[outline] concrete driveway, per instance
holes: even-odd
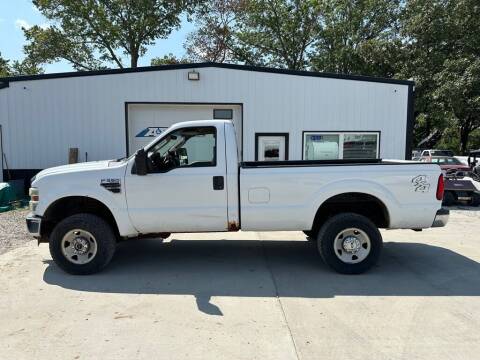
[[[422,231],[383,231],[385,246],[380,264],[366,275],[350,276],[333,273],[320,260],[314,245],[304,240],[303,234],[297,232],[193,234],[175,235],[166,241],[131,241],[120,244],[113,262],[102,274],[82,277],[68,275],[59,270],[51,260],[47,245],[36,246],[33,242],[0,256],[0,359],[324,359],[478,359],[480,354],[480,211],[458,210],[453,212],[447,228]]]

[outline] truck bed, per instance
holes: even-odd
[[[307,230],[311,228],[315,215],[322,204],[335,196],[343,194],[366,194],[373,197],[383,204],[388,212],[388,228],[430,228],[437,211],[440,207],[440,203],[435,197],[440,170],[439,165],[399,160],[363,159],[355,160],[286,161],[268,162],[243,162],[240,166],[240,199],[241,227],[245,230]]]

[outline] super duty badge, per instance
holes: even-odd
[[[105,179],[101,179],[100,185],[106,189],[114,193],[120,193],[121,189],[121,184],[120,179],[116,178],[107,178]]]

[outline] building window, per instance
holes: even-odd
[[[379,144],[380,132],[304,132],[303,147],[303,158],[306,160],[321,160],[344,159],[372,159],[379,158]]]
[[[255,161],[279,161],[288,160],[288,133],[256,133],[255,136],[256,140],[255,151]]]
[[[233,110],[231,109],[214,109],[213,112],[213,118],[215,119],[232,120],[233,118]]]

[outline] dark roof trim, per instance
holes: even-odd
[[[9,82],[7,81],[4,82],[0,81],[0,89],[7,88],[9,87]]]
[[[102,70],[58,73],[34,75],[20,76],[0,78],[0,82],[9,82],[65,78],[74,77],[107,75],[168,70],[201,68],[212,67],[248,71],[271,73],[290,75],[305,76],[327,78],[372,82],[407,85],[414,85],[413,81],[374,77],[355,75],[346,75],[342,74],[304,71],[300,71],[281,69],[222,63],[206,62],[204,63],[179,64],[154,66],[131,68]]]

